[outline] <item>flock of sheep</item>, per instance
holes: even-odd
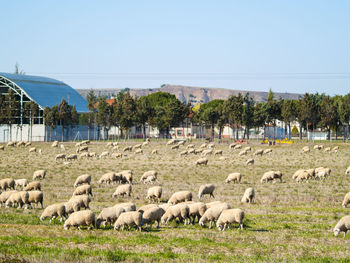
[[[103,208],[97,216],[90,209],[89,204],[93,196],[92,187],[92,176],[87,173],[76,178],[74,185],[74,190],[70,199],[62,203],[57,203],[47,206],[41,215],[40,220],[50,219],[50,222],[59,217],[61,221],[65,220],[64,229],[84,226],[97,228],[111,226],[116,230],[133,227],[139,230],[148,225],[151,229],[155,222],[158,229],[161,224],[166,224],[177,219],[180,223],[189,224],[198,223],[202,228],[208,223],[210,229],[214,223],[218,229],[222,231],[236,223],[240,229],[243,229],[244,211],[239,208],[232,208],[227,202],[217,201],[205,203],[201,201],[205,195],[214,198],[215,184],[204,184],[199,187],[198,196],[199,201],[195,202],[191,191],[180,191],[172,194],[166,203],[162,202],[163,187],[159,186],[153,186],[147,189],[145,199],[152,203],[138,208],[133,202],[119,203],[110,207]],[[29,208],[39,204],[43,209],[44,194],[41,190],[41,180],[45,180],[46,174],[45,170],[34,171],[32,183],[25,179],[17,179],[7,178],[0,180],[0,204],[6,207]],[[72,161],[82,158],[97,158],[101,159],[110,156],[114,158],[120,158],[132,151],[136,154],[143,154],[143,148],[151,142],[147,140],[142,144],[138,144],[120,149],[118,143],[108,142],[107,147],[112,147],[112,155],[107,150],[101,153],[89,152],[89,141],[84,141],[76,144],[76,154],[70,154],[60,153],[56,155],[55,161]],[[130,198],[132,194],[132,186],[135,182],[135,176],[131,170],[104,173],[96,182],[99,188],[119,184],[110,198]],[[181,151],[179,155],[199,154],[203,156],[195,161],[194,165],[208,165],[208,155],[223,155],[223,150],[215,150],[215,143],[204,143],[196,150],[194,144],[188,144],[185,150]],[[311,180],[324,180],[331,175],[331,168],[318,167],[309,169],[300,169],[293,174],[292,179],[299,183]],[[159,183],[158,171],[151,170],[146,172],[141,176],[139,182],[145,185]],[[277,180],[282,182],[282,171],[267,171],[261,178],[260,183],[267,183]],[[344,216],[335,227],[333,231],[335,235],[350,230],[350,216]],[[240,203],[253,203],[255,198],[255,189],[251,187],[246,189]],[[228,149],[235,150],[240,149],[239,156],[245,156],[252,150],[250,146],[244,147],[240,144],[230,144]],[[227,176],[225,183],[240,183],[243,175],[234,171]],[[185,145],[184,141],[169,140],[167,144],[171,150],[177,150]],[[337,152],[339,147],[332,148],[315,145],[314,150],[323,150],[327,152]],[[258,149],[252,155],[260,156],[272,153],[272,149]],[[11,142],[7,146],[29,146],[32,144],[21,142],[17,143]],[[342,205],[346,207],[350,202],[350,191],[344,198]],[[64,152],[65,146],[56,141],[51,146],[61,148]],[[254,158],[246,160],[246,165],[254,165]],[[303,154],[310,152],[310,148],[306,145],[302,150]],[[36,147],[31,147],[28,152],[37,152]],[[158,150],[153,150],[151,154],[158,154]],[[350,166],[345,173],[350,175]],[[221,161],[226,157],[220,156]],[[0,149],[5,150],[3,145]],[[38,153],[42,153],[40,148]]]

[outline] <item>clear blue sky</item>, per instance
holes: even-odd
[[[212,87],[266,91],[270,88],[277,92],[324,92],[331,95],[350,93],[350,1],[295,0],[291,1],[233,1],[195,1],[187,0],[167,1],[163,0],[137,1],[13,1],[2,1],[0,20],[1,47],[0,72],[13,72],[16,61],[27,74],[42,75],[56,78],[69,84],[74,88],[155,88],[165,83]]]

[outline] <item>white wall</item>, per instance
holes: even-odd
[[[31,129],[29,125],[25,124],[27,125],[22,125],[22,127],[19,125],[12,125],[11,130],[9,125],[0,125],[0,142],[7,142],[11,140],[14,141],[44,141],[45,139],[45,127],[43,124],[39,124],[33,125]],[[11,131],[11,135],[13,136],[10,136],[10,129]]]

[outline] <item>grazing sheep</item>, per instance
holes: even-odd
[[[216,150],[215,152],[214,150],[214,155],[222,155],[223,154],[223,150]]]
[[[137,149],[136,151],[135,149],[135,154],[143,154],[143,150],[141,149]]]
[[[158,207],[160,207],[156,204],[149,204],[142,206],[135,211],[138,211],[140,212],[143,213],[147,210],[151,208]]]
[[[133,146],[133,150],[140,149],[141,149],[142,145],[143,144],[137,144]]]
[[[8,189],[15,189],[15,180],[11,178],[7,178],[0,180],[0,189],[6,191]]]
[[[9,190],[11,191],[6,191],[1,193],[0,196],[0,208],[2,203],[3,204],[5,205],[5,204],[7,200],[12,194],[18,192],[14,190]]]
[[[345,175],[349,175],[350,173],[350,166],[346,169],[345,174]]]
[[[195,153],[195,149],[193,148],[191,148],[186,151],[188,152],[186,153],[191,154]]]
[[[83,144],[81,142],[77,142],[75,145],[76,148],[78,148],[82,146]]]
[[[102,209],[102,210],[98,216],[96,222],[96,228],[99,229],[102,222],[104,227],[106,227],[107,224],[113,225],[119,217],[121,214],[125,212],[124,208],[120,207],[118,207],[112,206],[114,207],[109,207]]]
[[[113,158],[117,158],[115,159],[119,158],[122,158],[123,156],[123,154],[121,153],[114,153],[110,156]]]
[[[120,196],[124,197],[126,195],[130,197],[131,195],[132,190],[132,186],[130,184],[126,184],[124,185],[119,185],[116,189],[112,196],[114,198],[118,198],[116,197]]]
[[[41,183],[38,181],[33,181],[29,183],[28,184],[24,189],[26,191],[41,190]]]
[[[220,156],[222,157],[219,157],[219,160],[223,161],[228,160],[228,157],[224,156]]]
[[[254,159],[250,158],[252,159],[248,159],[246,162],[246,165],[253,165],[254,163]]]
[[[62,151],[65,151],[66,150],[64,145],[62,144],[61,143],[60,147]]]
[[[16,180],[15,181],[15,186],[16,190],[18,188],[24,189],[28,184],[30,182],[26,179],[18,179]]]
[[[76,153],[87,152],[88,152],[88,146],[84,145],[86,146],[82,146],[78,147],[78,150],[77,148]]]
[[[310,152],[310,147],[308,146],[304,146],[302,149],[303,153],[307,153]]]
[[[339,146],[336,146],[331,150],[336,153],[337,151],[338,153],[339,147]]]
[[[158,154],[158,150],[157,149],[153,149],[155,150],[152,150],[151,154]]]
[[[263,152],[263,154],[271,154],[272,153],[272,149],[268,148],[269,149],[265,149]]]
[[[192,201],[192,193],[189,191],[178,191],[180,192],[175,192],[170,198],[168,201],[169,204],[175,205],[175,204],[187,201]]]
[[[169,140],[167,143],[167,145],[171,145],[175,144],[175,140],[171,139],[173,140]]]
[[[132,146],[128,146],[124,148],[123,147],[123,152],[130,151],[132,151]]]
[[[157,178],[155,176],[151,175],[152,176],[148,176],[144,181],[143,180],[144,184],[154,184],[152,183],[156,182]]]
[[[349,215],[342,217],[338,222],[335,227],[333,231],[335,236],[338,236],[340,232],[344,232],[344,236],[345,238],[346,234],[350,229],[350,215]]]
[[[233,149],[236,150],[237,149],[241,149],[242,147],[242,145],[240,144],[236,144],[238,145],[235,145]]]
[[[196,146],[194,144],[191,144],[187,145],[186,149],[192,149]]]
[[[321,180],[323,180],[327,177],[330,176],[331,172],[331,169],[329,168],[319,167],[315,169],[315,179],[317,179],[317,178]]]
[[[230,229],[230,225],[233,223],[238,223],[240,229],[243,229],[243,224],[244,214],[243,210],[239,209],[229,209],[222,211],[222,212],[218,219],[216,224],[219,231],[224,231],[227,225]]]
[[[173,150],[175,149],[179,149],[179,145],[177,144],[178,145],[174,145],[170,148]]]
[[[66,158],[66,154],[60,153],[62,154],[57,154],[55,158],[55,161],[61,160],[65,160]]]
[[[149,145],[150,142],[148,141],[146,141],[142,143],[142,147],[144,147],[148,145]]]
[[[88,195],[84,194],[83,195],[79,195],[73,196],[70,198],[68,202],[73,201],[75,201],[79,203],[80,207],[81,208],[90,209],[89,205],[91,201],[90,197]]]
[[[234,182],[234,183],[238,182],[236,183],[240,183],[242,177],[241,173],[236,172],[234,173],[230,173],[226,179],[225,182],[226,183]]]
[[[92,189],[90,185],[82,185],[78,186],[75,190],[74,189],[73,196],[79,195],[83,195],[84,194],[93,196],[92,191]]]
[[[140,181],[143,182],[147,179],[148,176],[153,176],[157,178],[158,174],[157,171],[153,170],[148,170],[150,171],[143,172],[145,173],[141,176]]]
[[[73,200],[69,200],[68,202],[64,203],[65,207],[65,211],[67,215],[72,214],[74,212],[80,211],[81,207],[79,200],[75,200],[75,199]]]
[[[109,185],[110,184],[111,184],[116,181],[118,180],[116,180],[117,176],[116,178],[116,173],[112,172],[109,172],[105,174],[101,176],[102,177],[98,180],[98,184],[100,185],[104,183]]]
[[[246,189],[243,196],[241,200],[241,203],[252,203],[254,200],[255,196],[255,192],[254,188],[251,187]]]
[[[95,213],[90,210],[85,210],[83,211],[78,211],[71,214],[65,222],[64,225],[64,229],[67,230],[71,227],[78,227],[79,231],[81,226],[87,226],[89,230],[91,229],[91,225],[93,225],[93,227],[96,227],[95,218]]]
[[[194,153],[197,154],[204,152],[203,151],[203,149],[199,148],[201,149],[195,149]]]
[[[93,157],[97,157],[97,153],[95,152],[87,152],[88,156],[88,157],[92,158]]]
[[[139,231],[142,231],[142,213],[137,211],[132,211],[130,212],[125,212],[121,214],[120,215],[116,221],[114,225],[114,230],[119,230],[121,227],[123,231],[125,226],[131,227],[132,226],[136,226]]]
[[[194,203],[187,203],[187,204],[189,207],[189,216],[191,220],[191,223],[194,224],[197,217],[198,222],[199,220],[204,214],[207,209],[207,205],[201,202],[196,202]]]
[[[126,184],[124,183],[132,184],[133,180],[132,171],[130,170],[124,170],[118,173],[116,173],[117,181],[118,179],[122,182],[120,183]]]
[[[297,183],[298,181],[298,183],[303,181],[307,181],[307,183],[310,178],[310,174],[305,170],[299,170],[294,173],[292,178],[296,180]]]
[[[331,147],[326,147],[325,149],[324,147],[324,152],[331,152]]]
[[[342,203],[342,205],[345,209],[347,206],[350,202],[350,192],[346,194]]]
[[[26,204],[28,204],[29,196],[28,192],[24,191],[19,191],[21,192],[16,192],[12,193],[6,201],[5,203],[5,207],[16,207],[21,208]]]
[[[182,223],[184,220],[184,224],[190,223],[189,211],[189,207],[188,205],[184,203],[180,203],[173,206],[170,206],[165,212],[161,219],[162,224],[166,224],[171,221],[177,219]]]
[[[26,143],[25,141],[25,147],[31,146],[32,143],[27,141]]]
[[[51,147],[58,147],[59,142],[58,141],[54,141],[51,145]]]
[[[116,152],[119,151],[119,146],[115,146],[112,148],[112,152]]]
[[[214,198],[214,194],[213,193],[215,189],[215,185],[213,184],[205,184],[200,186],[198,196],[200,200],[204,195],[209,195]]]
[[[13,147],[17,144],[13,141],[11,141],[7,143],[7,147]]]
[[[34,172],[33,175],[33,180],[40,179],[44,179],[46,175],[46,170],[38,170]]]
[[[156,186],[152,187],[148,189],[146,199],[151,200],[157,200],[159,203],[162,193],[162,187],[160,186]]]
[[[251,151],[252,150],[250,146],[248,146],[243,149],[243,150],[249,152],[247,151]]]
[[[3,145],[2,145],[0,145],[0,150],[3,150],[4,152],[5,148]]]
[[[78,155],[76,154],[68,154],[70,155],[66,156],[66,160],[77,160],[78,159]]]
[[[188,151],[186,150],[183,151],[179,153],[181,154],[178,154],[181,156],[189,154],[188,153]]]
[[[109,152],[107,151],[103,151],[105,152],[102,152],[99,156],[100,159],[104,157],[108,157],[109,156]]]
[[[85,174],[83,175],[78,176],[74,184],[74,187],[76,187],[83,184],[90,184],[91,182],[91,175]]]
[[[125,202],[127,203],[119,203],[114,206],[115,207],[121,207],[127,212],[132,211],[136,211],[136,206],[135,204],[130,202]]]
[[[203,150],[202,155],[204,156],[211,155],[213,153],[213,149],[206,149],[208,150]]]
[[[202,158],[198,159],[195,163],[195,165],[207,165],[208,161],[208,159],[206,158]]]
[[[203,143],[200,147],[202,149],[207,148],[208,144],[207,143]]]
[[[264,173],[263,177],[261,179],[261,183],[266,182],[266,183],[270,181],[273,181],[275,179],[280,179],[280,182],[282,182],[282,173],[279,171],[270,171],[265,173]]]
[[[229,145],[229,149],[234,149],[234,148],[236,145],[236,143],[232,143]]]
[[[259,149],[255,151],[254,154],[256,156],[260,155],[261,157],[263,155],[264,151],[263,149]]]
[[[322,147],[318,145],[314,145],[314,150],[320,150],[321,148]]]
[[[90,153],[88,152],[84,152],[80,154],[79,157],[81,159],[85,157],[87,158],[90,157]]]
[[[42,209],[43,207],[43,193],[44,192],[40,191],[34,190],[36,191],[31,191],[27,192],[29,193],[28,203],[30,204],[31,208],[33,203],[37,206],[40,202],[41,206]]]
[[[37,148],[33,147],[29,149],[29,153],[34,152],[36,152],[36,149]]]
[[[240,152],[239,151],[239,156],[243,156],[247,155],[248,152],[244,150]]]
[[[180,146],[184,145],[185,143],[185,141],[179,141],[178,144]]]
[[[142,224],[149,224],[151,229],[154,222],[157,222],[157,224],[156,228],[159,228],[159,225],[161,221],[162,216],[165,214],[165,210],[159,207],[152,207],[143,212],[142,219]]]
[[[211,228],[213,222],[214,224],[219,217],[222,212],[223,211],[231,208],[229,204],[220,202],[220,203],[215,204],[208,208],[200,219],[199,221],[199,225],[202,227],[204,227],[206,222],[208,222],[210,223],[209,228]]]
[[[50,218],[50,222],[57,217],[60,217],[60,222],[64,221],[63,220],[63,218],[67,218],[67,216],[64,203],[56,203],[58,204],[54,204],[47,206],[41,215],[40,218],[41,222],[42,221],[48,218]]]
[[[206,203],[206,205],[207,209],[208,209],[219,204],[225,203],[221,201],[211,201],[213,202]]]

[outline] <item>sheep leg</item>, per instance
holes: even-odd
[[[243,229],[243,223],[240,224],[240,229],[244,230]]]
[[[211,229],[212,225],[212,221],[210,221],[209,225],[209,229]]]

